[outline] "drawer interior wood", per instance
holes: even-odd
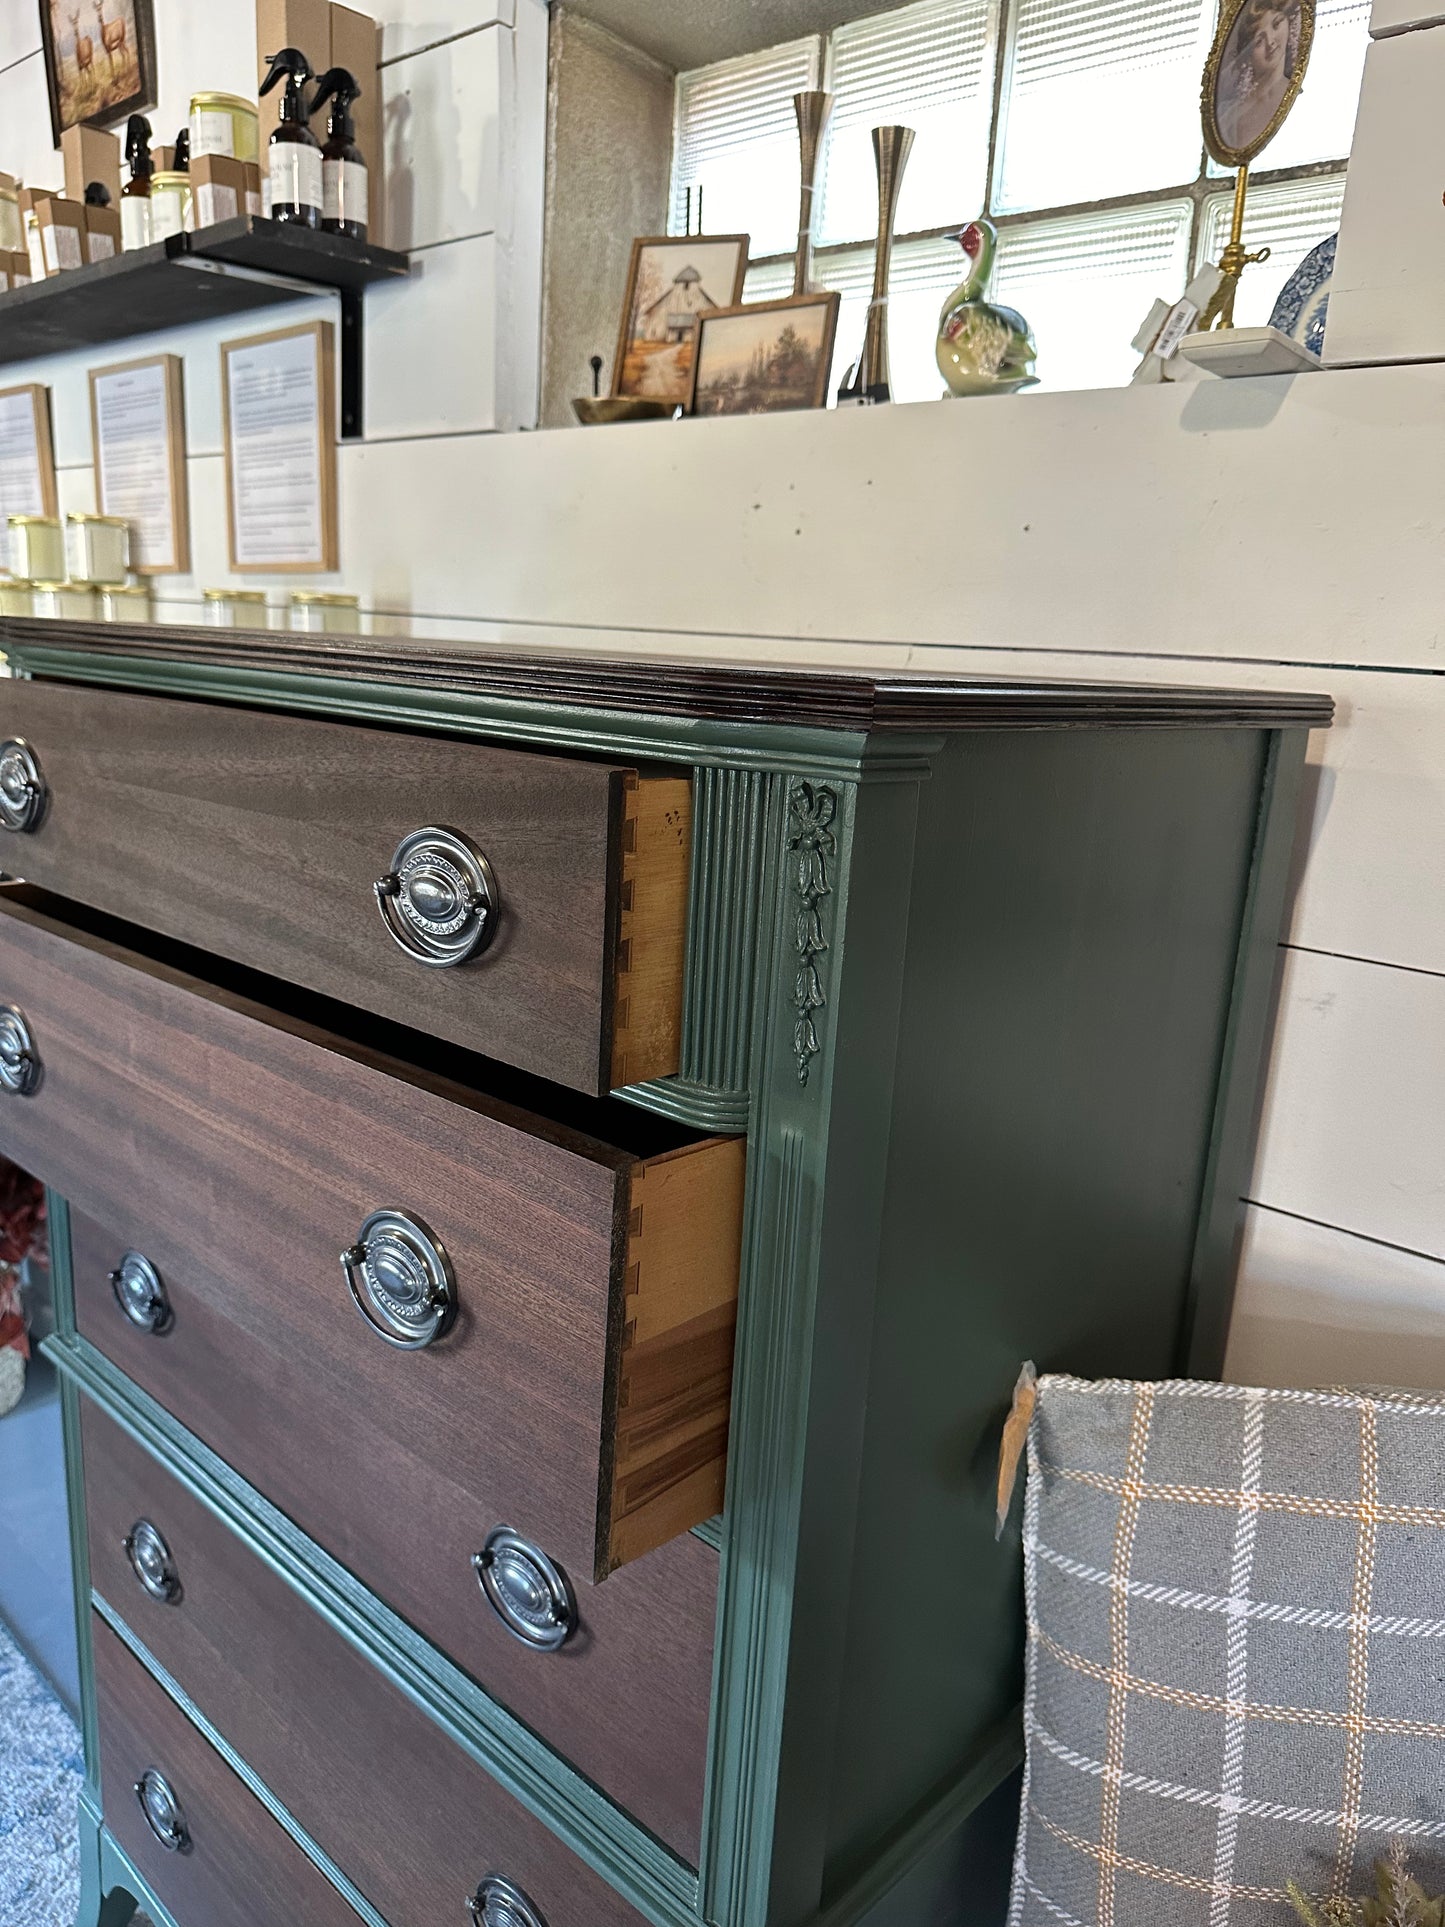
[[[640,1917],[330,1627],[199,1502],[97,1409],[87,1404],[82,1421],[94,1588],[313,1839],[394,1927],[423,1927],[466,1919],[466,1900],[486,1874],[500,1873],[526,1893],[551,1927],[641,1927]],[[181,1588],[173,1601],[156,1600],[136,1581],[122,1543],[140,1519],[162,1534]]]
[[[99,1616],[92,1615],[102,1780],[107,1826],[155,1895],[179,1923],[221,1927],[356,1927],[356,1914]],[[148,1771],[159,1771],[180,1802],[190,1846],[174,1852],[162,1844],[145,1821],[134,1789]]]
[[[3,838],[5,869],[64,896],[591,1093],[676,1073],[679,1063],[691,828],[690,780],[467,741],[64,684],[12,681],[0,696],[0,735],[25,739],[38,761],[48,795],[38,828]],[[429,968],[404,955],[388,934],[374,892],[404,837],[428,824],[460,831],[483,850],[501,898],[495,937],[481,955],[455,968]]]

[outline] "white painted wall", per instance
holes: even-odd
[[[779,418],[502,435],[536,370],[535,227],[541,196],[542,0],[383,0],[393,233],[417,248],[418,278],[369,303],[368,440],[341,450],[342,579],[374,612],[440,638],[1052,676],[1328,689],[1339,703],[1339,726],[1318,738],[1260,1155],[1249,1193],[1249,1236],[1229,1369],[1242,1379],[1445,1382],[1445,365],[1358,368],[1290,379],[1030,396]],[[185,353],[195,574],[163,585],[170,612],[190,617],[201,587],[226,581],[216,363],[221,329],[158,342]],[[192,87],[249,85],[249,7],[244,0],[156,0],[163,90],[177,125]],[[0,0],[0,165],[41,184],[58,181],[28,5]],[[92,500],[83,356],[12,370],[53,384],[63,501],[78,508]]]

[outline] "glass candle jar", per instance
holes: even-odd
[[[73,582],[85,584],[116,584],[125,582],[128,570],[129,524],[120,518],[72,512],[66,519],[66,550],[67,572]]]
[[[100,620],[127,623],[150,623],[153,619],[153,601],[151,584],[147,581],[100,585],[95,592]]]
[[[89,586],[57,581],[36,581],[31,586],[31,612],[34,616],[86,621],[95,619],[96,611],[95,591]]]
[[[8,517],[8,566],[12,576],[31,581],[58,581],[66,575],[65,533],[58,518],[22,515]]]
[[[259,591],[227,588],[205,590],[203,594],[205,623],[211,626],[253,628],[267,628],[267,605],[265,592]]]
[[[24,252],[26,247],[20,210],[18,189],[0,187],[0,251],[11,252]]]
[[[190,213],[192,191],[188,173],[172,172],[157,172],[152,178],[150,198],[150,237],[153,244],[171,236],[183,233],[191,226]]]
[[[259,158],[259,118],[257,105],[241,97],[221,92],[203,92],[193,95],[190,107],[190,151],[192,159],[209,154],[225,155],[243,162],[256,163]]]
[[[12,579],[0,580],[0,616],[29,616],[32,612],[32,585],[28,580]]]
[[[294,631],[312,633],[336,633],[354,635],[360,633],[360,604],[357,596],[317,591],[297,590],[291,594],[289,627]]]

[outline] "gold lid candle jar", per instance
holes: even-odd
[[[62,580],[66,573],[65,535],[59,519],[43,516],[13,515],[8,518],[8,567],[12,576],[33,582]]]
[[[225,155],[242,162],[256,163],[260,157],[258,105],[241,97],[222,92],[202,92],[193,95],[190,108],[191,159],[210,154]]]
[[[226,588],[205,590],[203,594],[205,623],[210,626],[253,628],[267,628],[267,605],[265,591]]]
[[[59,581],[36,581],[31,586],[31,612],[34,616],[86,621],[94,620],[96,613],[95,591],[89,586]]]
[[[121,518],[72,512],[66,519],[66,550],[67,572],[73,582],[84,584],[117,584],[125,582],[128,571],[129,547],[129,524]]]
[[[148,623],[153,620],[153,601],[151,584],[147,581],[99,585],[96,593],[98,617],[103,621],[138,624]]]
[[[158,172],[152,177],[150,199],[150,239],[154,243],[184,232],[191,226],[190,216],[192,192],[188,172]]]
[[[290,597],[290,628],[294,631],[312,633],[335,633],[355,635],[360,633],[360,604],[357,596],[318,591],[296,590]]]

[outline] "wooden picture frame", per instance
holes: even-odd
[[[686,405],[691,391],[691,355],[695,340],[691,325],[700,309],[693,304],[700,298],[711,308],[740,304],[748,265],[749,235],[639,237],[633,241],[610,390],[614,397],[638,395]],[[677,319],[686,318],[685,330],[673,325],[672,317],[662,316],[659,332],[640,332],[646,320],[638,315],[639,303],[650,312],[658,303],[657,289],[665,292],[682,284],[689,271],[694,276]],[[650,256],[677,256],[678,270],[669,282],[664,259],[652,264]],[[714,298],[722,291],[708,284],[725,278],[726,294],[720,301]],[[650,365],[644,368],[637,364],[644,353]]]
[[[22,500],[18,494],[12,498],[8,489],[0,484],[0,557],[4,556],[6,539],[5,518],[12,514],[38,514],[55,520],[59,515],[58,494],[54,449],[50,391],[44,384],[31,383],[0,389],[0,405],[29,399],[33,426],[38,487],[38,503],[31,498]]]
[[[153,0],[39,0],[40,27],[54,145],[59,148],[63,133],[76,124],[108,129],[137,112],[149,112],[158,103]]]
[[[188,479],[182,358],[175,354],[160,354],[89,370],[89,390],[96,503],[101,514],[121,516],[132,525],[131,572],[145,577],[191,573]],[[118,499],[106,480],[106,453],[102,438],[100,384],[120,376],[134,376],[152,368],[162,370],[163,447],[158,455],[170,499],[162,512],[168,522],[170,562],[139,559],[144,553],[146,514],[136,514],[136,498],[125,494]]]
[[[763,303],[741,304],[698,316],[688,412],[694,415],[754,414],[822,408],[827,401],[841,297],[836,291],[808,293]],[[732,361],[745,369],[731,386],[720,379],[721,368],[708,366],[709,346],[728,333],[739,337]],[[767,318],[801,313],[804,309],[818,311],[818,322],[801,341],[793,324],[780,320],[771,330]],[[775,347],[768,363],[776,378],[754,377],[752,366],[755,356],[767,353],[770,333]],[[796,345],[791,347],[781,338],[790,331]],[[778,368],[778,351],[786,357],[786,366]],[[799,358],[805,352],[808,365],[804,372]]]
[[[326,319],[228,341],[221,346],[221,381],[225,463],[228,554],[233,574],[332,574],[339,568],[335,351],[335,325]],[[316,545],[309,547],[299,541],[294,554],[272,541],[259,553],[254,535],[242,537],[237,516],[247,512],[237,482],[237,453],[233,404],[236,379],[233,364],[237,356],[305,339],[315,343],[314,415],[290,430],[298,489],[311,487],[301,470],[314,474]],[[315,451],[314,466],[297,458],[302,443]],[[276,443],[278,458],[285,463],[284,429]]]
[[[1224,0],[1202,80],[1201,117],[1205,146],[1216,164],[1233,169],[1247,167],[1279,132],[1302,87],[1312,48],[1316,0]]]

